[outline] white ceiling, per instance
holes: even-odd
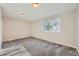
[[[40,6],[37,8],[33,8],[31,3],[1,3],[0,5],[1,9],[2,7],[3,17],[7,16],[5,17],[10,17],[18,19],[27,20],[32,21],[36,20],[47,17],[53,15],[54,15],[67,11],[77,8],[79,5],[79,4],[75,3],[68,3],[70,4],[66,3],[40,3]],[[24,16],[23,16],[20,14],[24,13]]]

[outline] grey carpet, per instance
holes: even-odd
[[[28,38],[16,40],[9,42],[3,42],[3,49],[6,48],[18,45],[22,44],[31,54],[33,56],[78,56],[78,53],[76,49],[71,47],[66,46],[55,43],[43,40],[37,38],[31,37]]]
[[[9,47],[11,48],[1,49],[0,52],[0,56],[31,56],[31,54],[26,50],[28,49],[26,49],[21,45],[16,45],[18,46]]]

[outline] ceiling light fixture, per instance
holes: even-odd
[[[20,14],[23,16],[24,16],[24,13]]]
[[[39,7],[39,3],[32,3],[32,7],[36,8]]]

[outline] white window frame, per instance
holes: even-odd
[[[60,17],[52,18],[52,17],[47,19],[46,18],[43,22],[42,26],[43,32],[60,32]],[[46,30],[44,26],[47,26],[45,25],[46,23],[47,22],[51,23],[52,24],[52,27],[53,28],[51,28],[48,30]],[[59,22],[58,23],[58,25],[56,25],[58,29],[59,30],[55,30],[53,29],[54,27],[54,23],[53,25],[52,23],[55,21]]]

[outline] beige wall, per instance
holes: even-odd
[[[3,40],[2,36],[3,30],[2,32],[2,27],[3,23],[2,19],[1,8],[0,10],[0,50],[2,47],[2,38]]]
[[[76,32],[75,34],[76,28],[76,11],[74,10],[72,11],[66,12],[62,14],[59,15],[59,16],[61,20],[60,19],[61,24],[61,28],[60,32],[56,33],[57,32],[43,32],[42,29],[42,20],[35,21],[32,25],[32,33],[33,31],[32,36],[42,39],[54,42],[65,45],[73,47],[76,47]]]
[[[77,8],[77,19],[76,23],[78,24],[76,24],[77,28],[76,26],[77,32],[76,30],[77,37],[77,41],[76,39],[77,45],[76,44],[77,48],[77,49],[79,53],[79,8]]]
[[[4,31],[3,36],[4,38],[3,39],[4,41],[8,41],[21,38],[29,37],[30,35],[30,23],[26,21],[13,19],[11,18],[4,18],[3,21],[3,26],[4,30],[2,31]]]

